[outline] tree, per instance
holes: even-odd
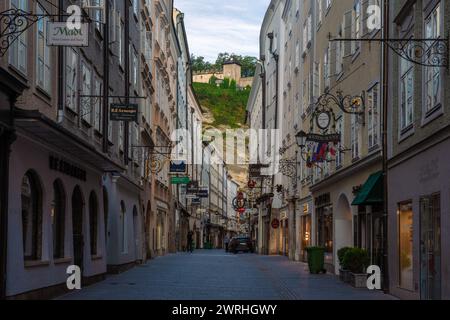
[[[230,78],[224,78],[224,79],[220,87],[223,89],[229,89],[230,87]]]
[[[234,80],[234,79],[230,81],[230,83],[229,88],[235,90],[237,89],[237,85],[236,80]]]
[[[201,56],[196,57],[196,56],[192,54],[190,60],[191,58],[191,65],[192,71],[196,72],[200,72],[209,70],[213,69],[213,65],[209,62],[204,60],[206,59],[205,58]]]

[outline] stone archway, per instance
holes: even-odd
[[[337,275],[339,272],[339,261],[337,255],[338,250],[344,247],[353,247],[352,216],[352,212],[350,204],[346,195],[345,194],[341,194],[338,200],[336,208],[334,215],[335,216],[334,237],[334,251],[335,271]]]

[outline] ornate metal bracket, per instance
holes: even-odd
[[[292,179],[296,179],[297,175],[297,165],[301,165],[300,164],[297,160],[298,159],[281,159],[279,163],[279,167],[280,173],[284,174],[283,175]]]
[[[346,39],[334,38],[329,41],[352,42],[378,42],[386,44],[395,54],[408,61],[421,66],[428,67],[438,67],[449,68],[450,64],[449,51],[450,53],[450,38],[420,39],[411,38],[399,39],[376,39],[378,38],[370,39]]]
[[[41,19],[48,15],[38,15],[32,14],[23,10],[13,8],[0,13],[0,56],[4,56],[8,50],[12,43],[18,39],[22,33],[23,33],[29,28]]]
[[[335,95],[330,92],[325,93],[319,97],[316,103],[316,113],[319,113],[324,110],[330,110],[332,105],[339,107],[344,113],[351,114],[360,115],[364,115],[365,109],[365,95],[364,91],[361,95],[344,95],[342,91],[338,90]]]

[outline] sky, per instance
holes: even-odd
[[[223,52],[234,53],[240,55],[259,56],[259,34],[264,15],[271,0],[174,0],[174,6],[185,14],[185,23],[190,53],[199,56],[203,56],[207,60],[214,63],[219,52]]]

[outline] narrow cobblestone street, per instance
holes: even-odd
[[[341,282],[333,275],[309,275],[306,264],[293,262],[284,257],[274,256],[264,256],[240,254],[236,255],[228,254],[218,250],[204,251],[199,250],[192,254],[179,253],[158,258],[120,275],[110,276],[103,282],[84,288],[80,291],[67,294],[59,299],[74,300],[109,299],[117,300],[132,299],[141,300],[145,299],[166,300],[268,300],[360,300],[394,299],[390,296],[379,292],[371,292],[367,290],[355,289],[348,285]]]

